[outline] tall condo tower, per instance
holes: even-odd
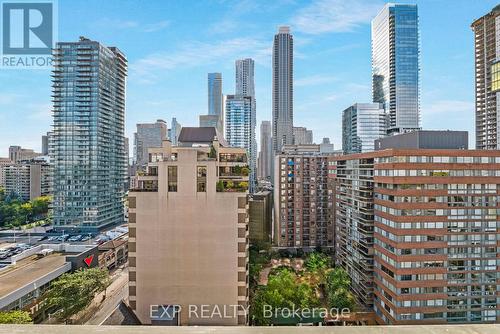
[[[373,102],[383,103],[389,119],[388,133],[397,133],[411,131],[420,128],[419,73],[420,68],[419,61],[419,42],[418,13],[416,5],[387,3],[372,21],[371,27],[372,33],[372,86]]]
[[[475,90],[476,100],[475,104],[476,126],[476,149],[500,149],[500,143],[499,137],[500,133],[498,127],[500,123],[498,117],[500,116],[498,112],[500,99],[500,22],[500,5],[497,5],[491,12],[476,20],[472,24],[472,29],[474,33],[475,44]]]
[[[240,59],[235,61],[235,95],[239,97],[249,97],[251,100],[251,106],[249,122],[251,122],[244,127],[249,129],[248,147],[247,148],[249,158],[250,174],[250,192],[254,193],[257,177],[257,152],[256,129],[256,102],[255,93],[254,70],[254,60],[250,58],[245,59]]]
[[[273,150],[275,153],[280,151],[283,145],[289,145],[293,144],[293,37],[288,26],[281,26],[274,38],[272,63],[273,79],[272,105],[273,119]]]
[[[50,153],[54,168],[54,197],[53,201],[54,223],[57,228],[77,228],[81,230],[93,231],[124,222],[124,187],[127,169],[127,160],[125,150],[124,124],[125,120],[125,87],[127,71],[127,61],[125,56],[117,47],[106,47],[98,42],[83,37],[77,42],[59,42],[54,50],[53,91],[53,132]]]

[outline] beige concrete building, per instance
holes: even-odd
[[[52,191],[51,166],[45,160],[39,160],[33,159],[29,161],[24,161],[21,163],[8,165],[0,168],[2,173],[2,183],[7,194],[15,194],[21,197],[25,201],[32,200],[38,197],[43,196],[50,195]]]
[[[13,164],[13,162],[8,158],[0,158],[0,187],[4,187],[5,185],[3,175],[3,168],[6,166]]]
[[[247,309],[248,301],[248,174],[246,149],[224,147],[212,136],[213,143],[179,147],[172,147],[170,141],[164,141],[162,148],[149,150],[148,174],[137,177],[138,187],[129,192],[129,304],[143,324],[166,325],[244,325],[248,323]],[[199,137],[192,141],[200,142]]]

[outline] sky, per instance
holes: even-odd
[[[294,126],[304,126],[313,130],[316,143],[329,136],[337,149],[341,148],[341,112],[354,103],[371,102],[371,67],[370,22],[386,2],[377,0],[317,0],[309,1],[287,0],[263,1],[255,0],[169,1],[93,0],[58,0],[58,36],[60,41],[77,41],[81,35],[109,46],[117,46],[126,54],[129,66],[126,109],[126,136],[132,140],[136,123],[145,123],[164,118],[170,127],[173,116],[184,126],[198,126],[198,115],[207,113],[207,72],[222,72],[224,94],[234,94],[235,79],[234,64],[235,59],[250,57],[255,60],[255,77],[257,108],[257,137],[261,120],[271,120],[272,81],[271,62],[272,41],[279,25],[290,25],[294,40]],[[410,1],[404,3],[417,3],[419,12],[421,48],[421,103],[422,125],[424,129],[468,130],[471,147],[474,140],[474,70],[472,22],[490,11],[498,2],[490,0],[430,0]],[[41,136],[52,128],[50,70],[0,70],[0,157],[8,155],[8,147],[15,144],[41,151]]]

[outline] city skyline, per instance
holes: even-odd
[[[239,16],[232,19],[233,24],[245,16],[261,13],[259,27],[251,25],[243,32],[223,32],[224,23],[229,27],[231,16],[212,15],[202,20],[212,28],[202,34],[208,39],[202,42],[195,36],[196,28],[186,29],[184,22],[178,27],[181,10],[174,4],[164,5],[171,8],[171,14],[163,15],[151,12],[161,4],[144,5],[136,16],[134,5],[124,3],[119,12],[113,13],[114,2],[106,3],[99,15],[89,13],[89,7],[79,3],[59,2],[59,40],[75,40],[80,34],[101,42],[105,45],[116,45],[129,55],[130,73],[127,101],[126,135],[131,139],[136,123],[176,117],[182,125],[196,125],[198,115],[206,111],[206,73],[220,71],[225,77],[232,78],[234,60],[243,57],[255,58],[256,97],[259,102],[257,125],[263,120],[271,120],[271,57],[272,37],[279,25],[290,24],[296,41],[294,103],[294,122],[314,130],[315,142],[319,142],[324,137],[330,137],[337,148],[341,146],[341,112],[355,101],[371,101],[370,22],[385,3],[356,1],[347,9],[338,1],[322,1],[310,3],[295,2],[264,8],[263,3],[212,4],[213,13],[228,13],[236,6],[242,7]],[[422,90],[421,99],[422,127],[426,129],[441,129],[444,120],[447,128],[469,131],[471,144],[474,140],[473,34],[469,24],[494,8],[495,2],[485,1],[470,6],[465,0],[449,9],[444,0],[430,4],[420,1],[407,1],[419,5],[422,52]],[[3,135],[0,139],[0,156],[7,156],[8,145],[18,145],[39,151],[41,146],[40,136],[50,130],[50,81],[49,70],[9,71],[0,74],[0,83],[5,87],[0,96],[0,115],[4,121],[0,126]],[[88,15],[88,21],[74,23],[71,19],[77,13]],[[337,16],[339,12],[349,9],[356,18],[344,18]],[[170,56],[166,56],[165,48],[156,44],[160,41],[171,43]],[[223,93],[227,94],[234,91],[234,83],[228,81]],[[455,44],[445,49],[438,46],[452,38]],[[437,15],[444,7],[453,21]],[[321,6],[331,5],[329,11],[321,13]],[[196,63],[197,51],[204,54]],[[316,18],[315,24],[307,24],[308,20]],[[176,35],[177,29],[183,29],[182,34]],[[440,29],[434,26],[440,19]],[[113,26],[105,32],[103,26]],[[453,71],[457,66],[465,71]],[[189,70],[194,75],[185,76]]]

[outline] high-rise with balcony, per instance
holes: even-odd
[[[254,60],[250,58],[243,59],[235,60],[235,96],[240,97],[251,97],[251,109],[250,118],[248,119],[249,123],[244,126],[249,128],[248,148],[247,146],[249,159],[250,173],[250,191],[253,192],[254,190],[257,178],[257,152],[256,129],[256,101],[255,94],[254,71]],[[234,115],[230,117],[226,117],[226,127],[232,126],[234,131],[233,125],[235,120]],[[226,107],[228,103],[229,95],[226,99]],[[233,141],[227,139],[230,144]]]
[[[138,176],[138,189],[131,189],[129,196],[129,294],[130,306],[143,324],[166,325],[248,325],[248,316],[245,311],[248,304],[248,174],[246,149],[225,147],[215,139],[215,129],[201,128],[183,128],[181,134],[182,146],[172,147],[170,142],[165,141],[162,147],[150,150],[150,161],[147,174]],[[212,316],[206,317],[202,315],[202,308],[209,311]],[[222,315],[212,313],[217,309],[226,310]],[[175,312],[163,313],[164,308]],[[210,143],[203,147],[198,143]]]
[[[145,166],[149,162],[148,155],[148,148],[161,147],[163,141],[167,139],[167,135],[168,131],[167,124],[164,120],[159,119],[154,123],[141,123],[136,125],[137,129],[136,133],[134,133],[134,163],[139,169]]]
[[[328,155],[320,153],[320,145],[291,145],[282,147],[282,152],[275,156],[274,184],[274,244],[278,247],[311,250],[317,247],[326,248],[333,248],[333,243],[332,194],[328,187]]]
[[[382,137],[386,136],[386,115],[382,104],[378,103],[356,103],[343,111],[342,116],[342,140],[343,150],[345,154],[355,153],[374,151],[374,141]]]
[[[371,22],[372,40],[372,88],[373,102],[383,103],[389,118],[388,133],[397,133],[411,131],[420,128],[420,90],[419,73],[420,69],[419,60],[420,55],[419,48],[419,21],[417,5],[388,3]]]
[[[477,149],[500,149],[500,123],[499,119],[500,87],[500,5],[498,5],[490,12],[472,23],[472,29],[474,33],[475,59],[475,88],[476,144]]]
[[[258,179],[270,180],[272,172],[272,161],[273,157],[272,150],[272,130],[270,121],[262,121],[260,128],[260,149],[258,161]]]
[[[253,102],[255,101],[251,96],[241,95],[227,95],[226,100],[226,109],[225,113],[226,117],[226,134],[225,138],[230,146],[233,147],[245,148],[247,151],[249,159],[250,177],[250,192],[254,191],[256,180],[256,154],[254,113]]]
[[[208,115],[217,115],[218,117],[217,130],[223,135],[223,128],[224,116],[223,112],[224,107],[223,104],[222,81],[222,73],[208,73]]]
[[[81,37],[78,42],[59,42],[54,50],[53,91],[53,137],[51,141],[51,161],[54,165],[54,197],[53,201],[54,223],[56,227],[65,228],[71,227],[93,231],[124,222],[124,187],[127,165],[124,146],[125,98],[125,87],[127,71],[127,61],[125,56],[117,47],[107,47],[98,42]]]
[[[361,305],[375,311],[377,322],[384,324],[435,324],[480,322],[491,323],[500,320],[497,297],[499,273],[498,268],[498,229],[500,174],[500,151],[494,150],[489,151],[456,149],[423,149],[417,148],[386,149],[374,152],[337,156],[330,159],[330,176],[334,179],[336,263],[348,271],[352,280],[352,288]]]
[[[272,78],[273,82],[272,87],[272,111],[273,117],[272,122],[273,130],[272,134],[273,144],[273,152],[279,153],[283,145],[293,145],[293,37],[290,32],[290,27],[286,26],[281,26],[274,38],[272,60]]]

